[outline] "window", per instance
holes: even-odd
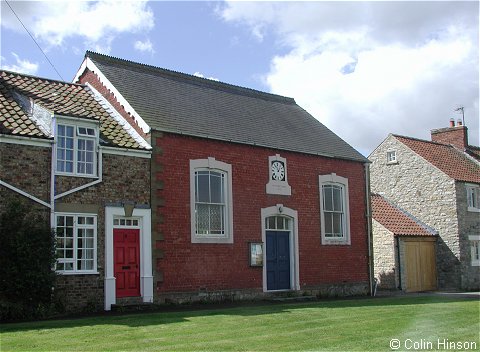
[[[282,216],[272,216],[265,219],[265,229],[268,230],[291,230],[291,223],[290,219]]]
[[[232,222],[233,213],[232,206],[231,175],[231,165],[218,161],[213,158],[194,160],[190,161],[191,183],[192,242],[197,243],[233,243],[232,231],[233,227]]]
[[[387,154],[387,162],[388,164],[395,163],[397,162],[396,151],[388,151]]]
[[[57,129],[57,146],[56,151],[57,155],[56,166],[57,173],[87,176],[91,176],[96,174],[96,162],[97,156],[96,147],[98,144],[96,128],[58,124]]]
[[[133,218],[114,218],[113,221],[113,225],[116,227],[139,227],[139,219]]]
[[[476,185],[468,184],[466,185],[467,199],[468,211],[480,212],[480,186]]]
[[[478,235],[470,235],[469,238],[471,245],[471,265],[474,266],[480,266],[480,236]]]
[[[320,199],[321,219],[321,230],[322,244],[350,244],[349,214],[348,197],[348,179],[338,176],[335,174],[319,176]]]
[[[96,215],[91,215],[56,214],[56,221],[57,260],[56,270],[63,273],[96,273],[97,268],[96,261]]]

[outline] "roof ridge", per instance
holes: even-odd
[[[399,211],[410,219],[416,223],[425,230],[433,235],[438,235],[438,231],[426,224],[412,214],[405,210],[400,207],[382,195],[380,194],[375,193],[371,193],[372,196],[377,196],[381,198],[391,206],[395,209]]]
[[[148,70],[152,72],[161,73],[168,76],[173,79],[180,79],[189,83],[214,89],[222,90],[228,92],[232,92],[241,93],[258,98],[263,98],[266,100],[273,100],[279,102],[291,104],[297,104],[294,98],[266,92],[233,84],[209,79],[208,78],[200,77],[190,74],[164,68],[152,65],[145,64],[121,58],[98,53],[87,50],[85,56],[95,61],[95,57],[106,60],[111,60],[119,62],[123,64]]]
[[[4,72],[8,74],[16,75],[24,77],[27,77],[38,81],[39,80],[48,81],[54,83],[59,83],[74,86],[85,87],[85,85],[80,83],[66,82],[68,81],[59,80],[43,77],[28,74],[2,69],[0,69],[0,73]]]
[[[417,141],[422,142],[439,145],[455,148],[456,147],[454,145],[446,143],[443,143],[435,141],[427,140],[414,137],[396,134],[392,134],[392,136],[397,137],[413,140]],[[473,145],[467,145],[466,148],[480,149],[480,147]],[[457,148],[456,148],[457,150],[461,150]]]

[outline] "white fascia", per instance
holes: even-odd
[[[78,82],[79,77],[82,75],[87,68],[98,76],[101,83],[115,95],[115,99],[123,106],[126,112],[131,114],[135,121],[137,123],[144,133],[149,133],[150,129],[148,125],[133,108],[125,98],[121,94],[115,87],[103,74],[100,70],[90,59],[91,58],[86,57],[83,62],[73,80],[73,82]]]
[[[87,83],[86,85],[88,89],[92,92],[96,100],[109,114],[137,143],[142,147],[148,150],[152,149],[149,143],[144,140],[142,136],[130,125],[125,118],[118,113],[115,109],[91,84]]]

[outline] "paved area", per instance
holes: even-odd
[[[426,296],[430,295],[430,296],[434,295],[450,297],[463,298],[475,298],[480,299],[480,292],[472,292],[450,291],[439,291],[417,292],[407,293],[403,291],[397,290],[378,290],[375,297],[383,297],[406,296]]]

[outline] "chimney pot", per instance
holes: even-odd
[[[463,120],[459,119],[457,121],[457,126],[462,126],[462,121]]]
[[[455,127],[455,122],[453,118],[451,118],[450,121],[450,127]]]

